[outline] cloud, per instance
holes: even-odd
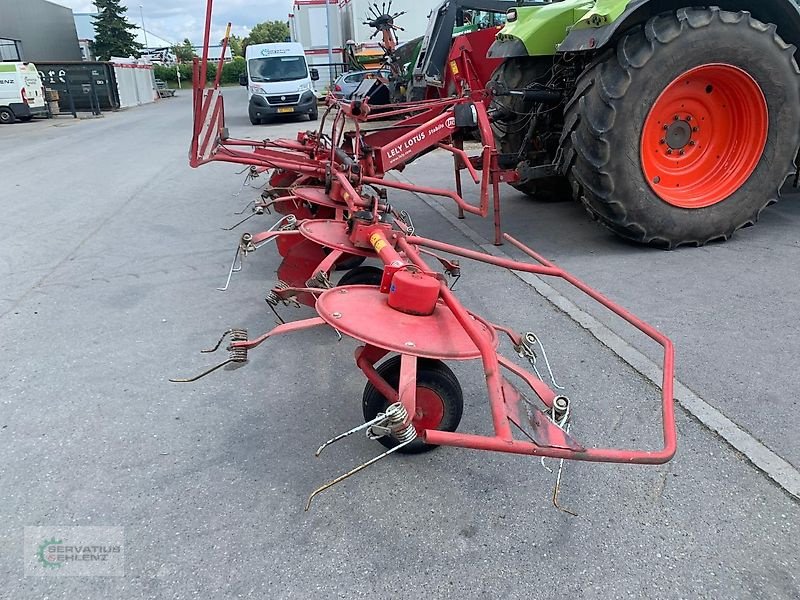
[[[159,36],[177,43],[188,37],[196,46],[202,43],[205,4],[204,0],[122,0],[122,4],[128,7],[127,17],[129,21],[137,25],[141,25],[140,4],[144,15],[146,29]],[[232,22],[232,31],[238,35],[245,35],[257,23],[269,20],[286,20],[291,7],[291,0],[214,0],[211,42],[216,43],[224,34],[225,27],[228,22]],[[70,8],[75,12],[95,12],[95,7],[90,0],[50,0]]]

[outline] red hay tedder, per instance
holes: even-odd
[[[248,140],[231,138],[224,126],[223,100],[217,82],[209,89],[205,83],[212,0],[208,0],[203,57],[194,66],[194,129],[189,162],[195,167],[214,160],[246,165],[257,173],[270,171],[269,186],[252,209],[258,214],[271,207],[284,216],[268,232],[242,235],[230,272],[235,271],[238,259],[274,238],[282,260],[278,273],[280,279],[267,298],[270,307],[303,303],[316,308],[317,317],[281,324],[252,340],[244,329],[229,329],[229,359],[196,377],[174,381],[194,381],[227,364],[246,362],[249,351],[276,336],[317,327],[329,327],[362,343],[355,352],[355,363],[367,379],[364,395],[364,423],[320,446],[317,455],[329,444],[361,430],[388,450],[311,493],[306,510],[317,493],[394,452],[421,452],[441,445],[574,460],[658,465],[671,459],[677,448],[673,401],[673,346],[665,335],[500,230],[499,182],[513,180],[515,173],[499,168],[482,90],[461,97],[401,104],[378,114],[369,107],[369,80],[350,102],[330,99],[318,130],[299,134],[295,140]],[[536,365],[539,358],[551,370],[540,341],[533,333],[520,333],[467,311],[448,285],[448,277],[460,277],[461,265],[444,254],[522,272],[563,279],[663,346],[662,418],[664,447],[656,450],[599,448],[584,445],[569,433],[571,402],[544,381]],[[387,188],[447,197],[462,211],[484,217],[490,214],[490,187],[497,243],[508,241],[532,259],[530,263],[501,258],[416,235],[409,216],[388,203]],[[477,360],[482,365],[494,434],[480,435],[456,431],[463,409],[461,386],[445,361]],[[456,190],[426,188],[385,178],[387,173],[436,148],[454,154]],[[479,205],[463,201],[459,176],[466,169],[481,191]],[[514,352],[531,362],[532,373],[500,354],[500,338],[507,337]],[[481,151],[469,157],[460,141],[465,131],[480,133]],[[335,287],[329,279],[336,266],[352,268]],[[356,266],[368,257],[381,264],[381,268]],[[540,401],[536,405],[526,397],[532,393]],[[511,384],[511,374],[525,386]],[[366,127],[380,119],[384,125]]]

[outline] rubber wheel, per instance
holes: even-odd
[[[263,122],[260,118],[250,115],[249,118],[251,124],[254,125],[259,125]]]
[[[344,258],[337,263],[334,270],[337,271],[346,271],[354,269],[362,264],[366,259],[366,257],[358,255],[343,255],[347,258]]]
[[[566,108],[561,170],[570,177],[574,189],[591,215],[620,236],[638,242],[668,249],[683,245],[701,246],[716,240],[727,240],[736,230],[755,223],[764,207],[779,200],[781,185],[794,170],[794,159],[800,140],[800,72],[793,56],[795,50],[778,36],[774,26],[761,23],[745,12],[727,12],[714,7],[683,10],[655,17],[620,40],[616,49],[595,62],[579,79],[576,93]]]
[[[417,429],[434,429],[453,432],[458,428],[463,412],[463,392],[456,377],[447,365],[438,360],[419,358],[417,364],[417,413],[411,421]],[[363,414],[366,422],[374,418],[389,406],[389,401],[368,381],[363,394]],[[399,382],[401,356],[397,355],[383,362],[376,370],[391,386],[397,389]],[[398,451],[400,453],[414,454],[430,451],[437,447],[418,439]],[[394,448],[398,442],[391,437],[382,437],[377,440],[387,448]]]
[[[380,286],[383,275],[383,269],[373,266],[357,266],[359,267],[353,268],[343,275],[337,284],[337,287],[349,285],[363,285]]]
[[[6,108],[0,108],[0,124],[10,124],[14,123],[16,119],[14,113],[10,109]]]
[[[497,149],[502,154],[514,154],[518,153],[528,132],[530,115],[534,108],[534,103],[519,96],[506,96],[497,98],[493,102],[493,106],[503,112],[510,111],[511,115],[501,120],[491,122]],[[543,83],[553,67],[553,57],[544,58],[534,57],[514,57],[504,61],[492,74],[491,81],[499,81],[509,89],[523,89],[536,82]],[[510,183],[512,187],[539,201],[554,202],[571,199],[572,195],[568,182],[563,176],[555,176],[527,182],[522,184]],[[543,163],[541,155],[535,157],[527,150],[521,155],[521,160],[529,160],[533,166]],[[548,156],[544,159],[549,162],[555,161],[555,152],[552,156]]]
[[[350,271],[363,264],[366,259],[365,256],[349,254],[344,254],[335,265],[334,271]],[[323,246],[323,251],[325,255],[330,255],[331,249]]]

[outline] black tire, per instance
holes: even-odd
[[[337,287],[349,285],[364,285],[379,286],[382,280],[383,270],[374,266],[360,266],[353,268],[343,275],[337,284]]]
[[[498,152],[502,154],[515,154],[519,152],[528,131],[530,115],[534,108],[534,103],[519,96],[504,96],[496,99],[493,105],[507,116],[499,121],[493,121],[492,127]],[[535,82],[546,83],[546,79],[553,66],[553,57],[513,57],[505,60],[492,74],[491,81],[501,83],[509,89],[524,89]],[[564,201],[572,198],[568,182],[563,176],[555,176],[517,184],[509,184],[534,199],[547,202]],[[521,155],[520,160],[529,160],[533,166],[543,164],[543,160],[549,163],[555,160],[555,152],[550,156],[533,155],[527,148]]]
[[[362,264],[366,259],[366,257],[358,255],[348,255],[345,259],[336,264],[335,271],[346,271],[354,269]]]
[[[406,92],[405,102],[410,102],[421,101],[426,99],[426,88],[423,86],[413,86],[411,81],[409,81],[408,86]]]
[[[249,118],[251,125],[259,125],[262,123],[262,119],[261,119],[250,114]]]
[[[15,122],[16,118],[13,112],[8,108],[2,107],[0,110],[0,124],[11,124]]]
[[[655,17],[623,37],[616,48],[591,65],[579,79],[576,92],[566,108],[562,145],[563,152],[562,173],[569,175],[574,189],[591,215],[620,236],[644,244],[670,249],[683,245],[701,246],[714,240],[727,240],[736,230],[755,223],[764,207],[779,200],[781,187],[788,175],[794,172],[794,160],[800,140],[800,72],[793,56],[796,49],[779,38],[774,25],[765,25],[744,12],[727,12],[714,8],[682,9]],[[640,153],[643,126],[654,103],[665,87],[692,68],[713,63],[735,66],[749,74],[765,94],[769,116],[767,142],[757,166],[748,179],[726,199],[703,208],[682,208],[662,200],[651,188],[644,174]]]
[[[348,271],[354,269],[364,263],[366,256],[346,254],[337,263],[334,268],[335,271]],[[323,248],[323,252],[327,255],[332,251],[328,248]]]
[[[438,360],[428,359],[417,359],[417,385],[434,391],[442,401],[444,412],[437,430],[453,432],[458,428],[463,412],[463,393],[457,378],[446,364]],[[363,414],[366,422],[374,418],[389,406],[389,401],[368,381],[363,394]],[[399,382],[401,356],[397,355],[383,362],[376,370],[391,386],[397,389]],[[420,438],[398,451],[400,453],[415,454],[429,451],[439,447],[434,445],[424,443]],[[381,437],[378,441],[387,448],[394,448],[399,443],[391,437]]]
[[[318,108],[316,108],[307,116],[309,117],[309,121],[317,121],[319,117]]]

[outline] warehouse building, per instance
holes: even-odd
[[[81,50],[83,60],[95,60],[92,50],[92,43],[94,42],[96,34],[95,25],[95,18],[98,13],[74,13],[74,21]],[[155,50],[171,49],[176,43],[168,41],[149,30],[144,30],[137,25],[134,25],[135,28],[131,32],[135,36],[135,41],[141,45],[144,53]]]
[[[5,61],[57,62],[82,60],[73,15],[71,9],[45,0],[0,0],[0,60]]]

